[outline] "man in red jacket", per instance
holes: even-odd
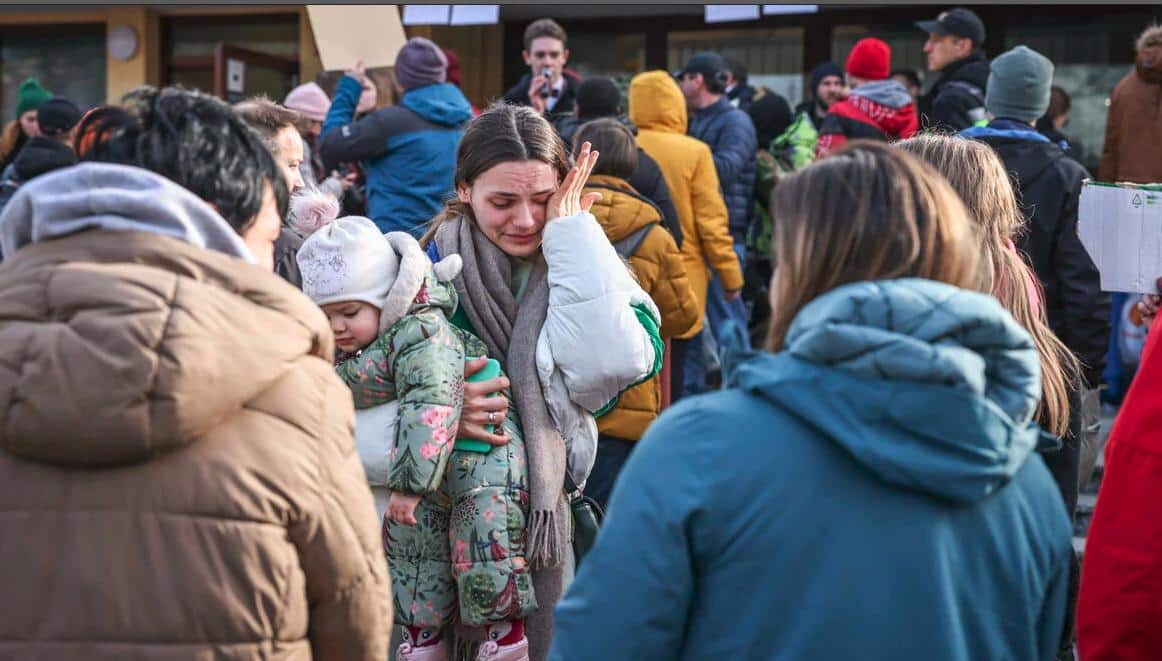
[[[1082,571],[1078,611],[1078,639],[1081,655],[1087,661],[1158,658],[1162,653],[1162,353],[1157,346],[1162,342],[1162,330],[1155,329],[1148,339],[1137,376],[1128,393],[1111,434],[1106,453],[1105,469],[1095,514],[1089,530]]]

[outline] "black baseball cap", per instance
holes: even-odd
[[[722,56],[712,52],[700,52],[691,57],[683,68],[672,75],[679,80],[686,74],[702,74],[707,81],[717,81],[720,85],[725,84],[727,75],[730,70],[730,66]]]
[[[985,28],[981,20],[973,11],[962,8],[955,8],[941,13],[937,18],[933,20],[916,22],[916,26],[926,32],[941,35],[950,35],[970,39],[976,46],[980,46],[984,40],[986,35]]]
[[[82,114],[79,108],[72,102],[62,97],[53,97],[42,104],[37,112],[37,122],[42,133],[49,136],[62,134],[71,130],[81,119]]]

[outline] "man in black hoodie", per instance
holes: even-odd
[[[985,36],[985,26],[974,12],[961,8],[954,8],[939,15],[935,20],[916,22],[917,27],[929,33],[929,37],[924,47],[930,71],[942,73],[941,77],[926,95],[920,98],[921,125],[923,129],[961,130],[985,122],[985,90],[989,73],[988,61],[981,49]]]
[[[1104,366],[1110,329],[1108,295],[1101,292],[1099,272],[1080,241],[1077,231],[1079,197],[1082,181],[1090,176],[1086,169],[1032,127],[1048,108],[1053,70],[1053,64],[1042,55],[1024,46],[1018,46],[992,61],[992,73],[987,84],[987,110],[993,118],[987,126],[968,128],[961,135],[983,141],[993,147],[1004,162],[1007,170],[1017,176],[1022,206],[1029,224],[1019,246],[1028,256],[1044,287],[1048,320],[1055,333],[1082,361],[1087,385],[1097,387]]]
[[[1018,46],[993,60],[987,84],[986,109],[992,119],[987,126],[967,128],[961,135],[983,141],[994,148],[1010,173],[1016,176],[1027,227],[1018,247],[1027,255],[1044,288],[1044,304],[1051,329],[1081,362],[1084,381],[1079,392],[1071,392],[1071,432],[1059,451],[1041,454],[1060,490],[1071,520],[1075,512],[1080,479],[1079,470],[1081,447],[1096,447],[1098,422],[1097,390],[1105,364],[1110,331],[1110,297],[1101,291],[1100,274],[1078,237],[1078,212],[1081,183],[1090,176],[1084,167],[1032,127],[1048,108],[1054,66],[1046,57],[1024,46]],[[1078,568],[1074,562],[1066,630],[1058,659],[1072,659],[1070,634]]]
[[[0,183],[0,211],[21,185],[42,174],[73,165],[78,161],[71,144],[72,130],[81,118],[81,112],[76,105],[64,98],[54,97],[45,102],[37,112],[41,135],[29,139],[13,162],[5,172]]]

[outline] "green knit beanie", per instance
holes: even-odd
[[[38,109],[42,104],[53,96],[51,92],[42,87],[35,78],[30,78],[20,85],[18,97],[19,101],[17,115],[18,117],[28,111]]]

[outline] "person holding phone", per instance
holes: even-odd
[[[534,21],[526,29],[523,36],[524,48],[522,55],[529,70],[504,96],[504,100],[508,103],[530,106],[539,113],[552,116],[570,115],[575,110],[578,90],[582,81],[576,73],[566,69],[569,54],[566,31],[555,20],[546,18]]]

